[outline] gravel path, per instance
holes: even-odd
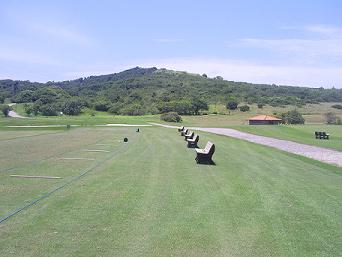
[[[9,117],[18,118],[26,118],[28,117],[24,117],[16,113],[15,111],[11,110],[10,110],[8,114]],[[15,105],[17,103],[11,103],[7,105],[10,106],[10,107]]]
[[[188,129],[203,131],[236,138],[259,144],[268,146],[272,147],[288,152],[296,154],[303,156],[340,167],[342,167],[342,152],[335,150],[314,146],[303,144],[298,143],[290,141],[255,135],[238,131],[239,130],[224,128],[207,128],[191,127]],[[178,128],[180,127],[164,125],[156,123],[152,123],[150,124],[171,128]]]

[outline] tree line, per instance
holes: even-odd
[[[57,115],[62,113],[69,115],[78,115],[84,107],[96,110],[125,115],[139,115],[172,112],[189,115],[197,115],[208,109],[208,104],[215,103],[225,104],[232,100],[239,103],[256,104],[262,108],[265,104],[273,106],[283,106],[287,105],[300,106],[310,103],[329,102],[342,102],[342,89],[331,89],[255,84],[241,82],[225,81],[221,77],[209,78],[205,76],[154,68],[141,68],[137,67],[129,70],[114,74],[87,77],[69,81],[40,83],[25,81],[0,80],[0,104],[7,99],[19,103],[25,103],[25,109],[28,114]],[[248,111],[248,105],[238,107],[242,111]]]

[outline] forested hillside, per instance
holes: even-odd
[[[241,82],[225,81],[221,77],[209,78],[204,74],[199,75],[154,68],[141,68],[137,67],[120,73],[98,76],[93,76],[69,81],[40,83],[25,81],[0,80],[0,103],[9,98],[14,102],[27,103],[26,108],[28,113],[36,114],[41,113],[45,115],[56,115],[61,111],[66,114],[77,115],[85,107],[101,111],[108,111],[115,114],[136,115],[151,114],[173,111],[183,114],[196,114],[203,110],[207,109],[207,105],[211,103],[225,103],[233,99],[239,102],[266,104],[274,106],[293,105],[302,105],[307,103],[328,102],[342,102],[342,89],[332,89],[299,87],[256,84]]]

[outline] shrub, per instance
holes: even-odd
[[[241,110],[239,111],[246,112],[250,110],[250,107],[248,105],[244,105],[238,108]]]
[[[182,120],[181,116],[178,113],[174,112],[168,112],[170,113],[165,113],[161,114],[161,120],[163,120],[169,122],[181,122]]]
[[[24,109],[26,114],[30,116],[31,115],[37,115],[38,111],[37,105],[31,103],[28,103],[24,104]]]
[[[238,106],[238,102],[236,101],[229,101],[226,106],[226,108],[230,110],[234,110],[237,109]]]
[[[297,111],[297,110],[293,110],[282,114],[281,117],[283,123],[290,124],[304,124],[305,120],[302,115],[302,114]]]
[[[336,105],[333,105],[330,107],[341,110],[342,109],[342,105],[338,104],[334,104]]]
[[[145,113],[145,112],[141,105],[136,103],[135,104],[131,104],[124,107],[120,110],[120,114],[125,115],[133,116],[137,116],[144,115]]]
[[[264,107],[264,104],[262,103],[258,103],[257,106],[260,110],[261,109]]]
[[[330,124],[336,124],[337,122],[337,118],[336,114],[332,112],[327,112],[329,113],[325,113],[324,115],[327,123]]]
[[[56,105],[46,104],[47,105],[42,105],[40,108],[40,113],[41,111],[42,115],[47,116],[57,116],[59,111]]]
[[[110,103],[105,101],[99,101],[94,104],[94,109],[97,111],[108,111],[108,110],[110,107]]]
[[[80,114],[81,110],[83,106],[83,102],[78,99],[69,99],[65,101],[62,107],[62,110],[64,114],[71,115],[76,115]]]
[[[0,106],[1,110],[5,117],[9,117],[8,116],[10,110],[10,107],[8,105],[4,104]]]

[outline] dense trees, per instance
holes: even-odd
[[[39,113],[53,114],[61,112],[75,116],[84,107],[88,107],[94,110],[107,111],[116,114],[138,115],[152,113],[176,112],[180,114],[187,114],[196,115],[207,109],[209,103],[228,103],[227,108],[232,110],[237,108],[239,102],[245,102],[249,104],[258,103],[264,105],[280,106],[291,105],[299,106],[304,104],[328,101],[342,102],[342,89],[315,89],[311,88],[256,84],[226,81],[219,77],[211,79],[204,76],[153,68],[143,69],[138,67],[120,73],[98,76],[93,76],[69,81],[57,82],[39,83],[24,81],[0,80],[0,103],[10,97],[13,102],[24,103],[30,103],[34,105],[27,105],[27,111],[32,114]]]
[[[296,110],[292,110],[282,114],[281,117],[282,121],[286,124],[304,124],[305,120],[302,115],[301,113],[300,113]]]

